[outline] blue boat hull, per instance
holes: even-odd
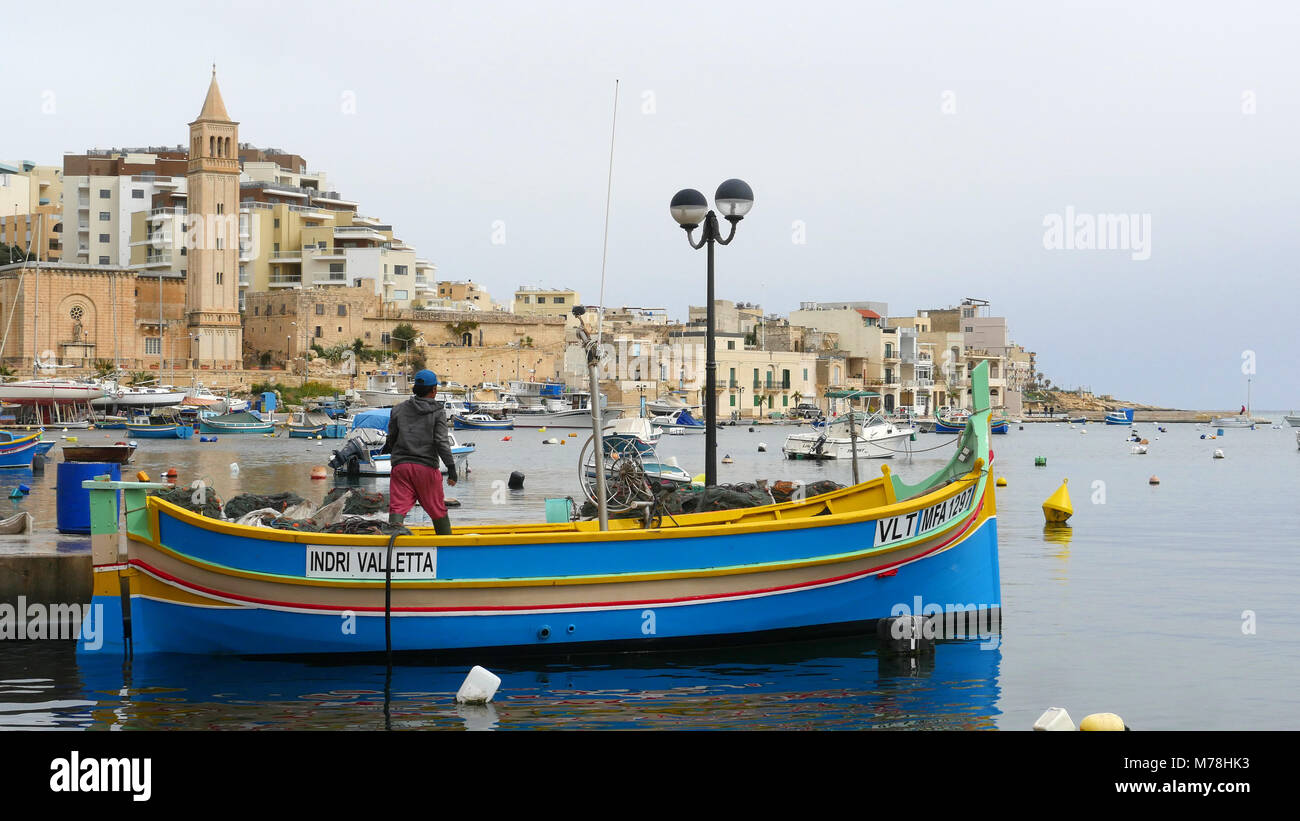
[[[999,421],[1001,422],[996,422],[991,425],[991,433],[996,434],[1007,434],[1009,429],[1009,423],[1005,421]]]
[[[274,432],[274,427],[272,423],[242,425],[238,424],[229,426],[210,424],[206,419],[200,419],[200,432],[212,434],[266,434]]]
[[[802,590],[726,600],[648,605],[634,603],[615,607],[506,614],[406,616],[391,618],[393,651],[491,650],[513,652],[553,652],[554,646],[635,649],[674,643],[695,644],[745,636],[758,641],[770,633],[818,629],[828,634],[872,629],[876,620],[897,614],[898,605],[928,605],[971,604],[987,610],[1001,607],[995,518],[991,518],[958,545],[930,560],[909,564],[892,576],[874,575]],[[384,615],[380,613],[355,613],[355,634],[340,629],[345,615],[334,612],[315,614],[272,609],[190,607],[134,596],[131,603],[134,653],[175,652],[226,655],[369,653],[385,651]],[[119,597],[97,596],[93,602],[103,606],[104,645],[92,652],[121,652]]]
[[[135,427],[128,425],[126,429],[130,438],[141,439],[186,439],[193,437],[193,427],[182,425],[154,425]]]
[[[0,443],[0,469],[23,468],[30,468],[37,453],[37,449],[41,444],[39,437],[16,445]]]

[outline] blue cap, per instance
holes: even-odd
[[[418,372],[415,376],[414,385],[418,387],[436,387],[438,384],[438,377],[433,371],[425,369]]]

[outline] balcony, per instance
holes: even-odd
[[[345,249],[340,247],[330,247],[310,246],[303,246],[303,254],[309,254],[316,259],[346,259]]]
[[[173,255],[169,253],[147,257],[145,262],[131,265],[131,269],[141,270],[159,268],[171,268],[173,261]]]
[[[293,262],[302,263],[302,251],[290,250],[292,251],[274,251],[270,256],[271,261],[276,262]]]
[[[347,281],[347,274],[331,272],[326,276],[317,276],[313,281],[313,285],[335,286],[346,285]]]
[[[300,275],[273,275],[268,280],[268,286],[271,288],[297,288],[301,287],[302,279]]]

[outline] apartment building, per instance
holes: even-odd
[[[581,302],[578,292],[569,288],[555,289],[527,286],[520,286],[514,294],[512,312],[521,315],[568,317],[573,307]]]
[[[43,261],[59,261],[62,257],[62,170],[54,166],[40,166],[28,160],[14,163],[0,162],[0,244],[18,247]]]

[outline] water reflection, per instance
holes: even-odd
[[[940,643],[935,653],[914,659],[877,656],[875,638],[864,637],[685,652],[575,657],[567,661],[498,660],[484,664],[504,679],[495,701],[487,706],[457,705],[453,699],[470,665],[399,659],[389,677],[385,665],[334,660],[272,661],[159,655],[134,659],[83,658],[79,667],[71,644],[28,642],[19,659],[11,651],[0,662],[0,695],[0,726],[54,726],[105,729],[423,729],[828,728],[992,729],[998,716],[1000,649],[982,649],[978,641]],[[24,685],[15,670],[36,669],[40,683]]]

